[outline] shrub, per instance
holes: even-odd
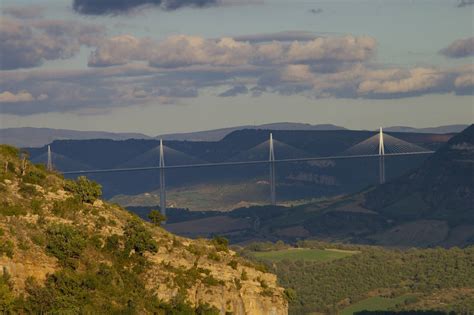
[[[112,234],[106,238],[105,245],[105,249],[108,251],[113,252],[117,251],[120,245],[120,239],[119,235],[115,234]]]
[[[10,281],[10,277],[6,269],[3,269],[3,274],[0,278],[0,313],[4,314],[8,314],[13,313],[12,310],[13,305],[15,298],[15,297],[12,291],[12,285]]]
[[[5,240],[0,240],[0,255],[4,255],[3,254],[7,255],[7,257],[12,258],[13,256],[13,250],[14,246],[12,242],[9,240],[3,241]]]
[[[221,260],[219,255],[215,252],[210,252],[207,256],[208,259],[218,262]]]
[[[153,224],[159,226],[161,225],[161,223],[166,221],[166,216],[163,215],[160,211],[156,210],[151,210],[148,215],[148,217]]]
[[[22,177],[22,181],[25,183],[40,185],[42,185],[44,180],[46,177],[45,172],[36,167],[31,169]]]
[[[32,197],[36,195],[37,195],[37,191],[35,187],[29,184],[24,184],[23,182],[20,186],[19,191],[22,196],[26,198]]]
[[[84,176],[80,176],[75,182],[70,180],[66,181],[65,188],[66,190],[71,192],[80,198],[81,201],[85,203],[92,203],[99,198],[102,194],[101,185],[92,181],[91,181]]]
[[[214,237],[211,241],[211,242],[215,247],[217,251],[228,251],[228,247],[229,241],[225,237],[219,236],[214,236]]]
[[[73,227],[65,224],[56,224],[49,227],[46,232],[47,240],[46,251],[58,259],[61,264],[66,267],[71,267],[75,268],[77,264],[77,260],[80,256],[87,243],[84,235]]]
[[[157,252],[158,246],[156,242],[152,237],[151,233],[146,229],[142,222],[137,217],[132,219],[128,220],[126,225],[124,229],[124,240],[126,253],[128,253],[133,249],[137,254],[142,255],[146,251],[153,252]]]
[[[249,280],[248,279],[248,275],[246,271],[244,270],[243,269],[241,275],[240,279],[243,281]]]
[[[239,290],[242,288],[241,280],[237,278],[234,278],[234,283],[238,291]]]
[[[238,265],[238,262],[235,260],[231,260],[228,264],[232,269],[236,270]]]
[[[0,210],[0,214],[4,215],[5,216],[15,216],[26,215],[27,213],[26,208],[25,210],[22,206],[14,204],[15,205],[10,205],[6,203],[5,203],[1,206]]]
[[[80,200],[77,198],[71,197],[64,200],[56,201],[55,201],[51,210],[54,215],[66,218],[73,216],[82,209],[82,205]]]
[[[296,301],[297,297],[296,291],[294,289],[290,288],[286,288],[284,291],[284,295],[286,299],[290,302]]]

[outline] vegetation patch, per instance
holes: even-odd
[[[254,252],[253,255],[257,258],[263,260],[271,261],[292,260],[319,261],[320,262],[329,261],[346,257],[353,255],[358,252],[341,251],[314,249],[291,248],[291,249],[274,251],[260,252]]]

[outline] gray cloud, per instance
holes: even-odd
[[[73,9],[79,13],[92,15],[115,14],[120,14],[128,12],[139,7],[147,5],[156,6],[166,10],[175,10],[184,7],[204,7],[218,4],[218,0],[120,0],[122,1],[114,0],[73,0]]]
[[[309,10],[309,12],[313,14],[321,14],[323,11],[324,10],[320,8],[314,9],[315,8]]]
[[[237,85],[233,87],[224,92],[219,94],[218,96],[223,97],[228,97],[235,96],[241,94],[248,94],[249,90],[245,85]]]
[[[460,0],[458,4],[457,5],[458,8],[466,7],[467,6],[474,5],[474,0]]]
[[[461,58],[465,57],[474,56],[474,36],[469,38],[456,40],[447,47],[441,50],[440,53],[446,56],[446,57],[455,58]]]
[[[9,6],[2,9],[2,13],[21,19],[31,19],[43,17],[42,16],[44,9],[44,7],[40,5],[28,5],[26,6]]]
[[[284,32],[268,33],[243,35],[232,37],[237,41],[241,41],[253,43],[268,42],[277,41],[281,42],[302,41],[306,41],[313,40],[322,36],[311,32],[303,31],[282,31]]]
[[[44,60],[66,59],[75,55],[79,50],[81,45],[85,45],[90,46],[97,43],[98,37],[103,33],[103,29],[97,26],[85,24],[79,22],[58,20],[43,20],[28,22],[20,20],[8,18],[4,18],[0,20],[0,68],[5,70],[23,68],[28,68],[38,66],[42,64]]]
[[[104,113],[119,107],[146,105],[173,104],[184,98],[197,97],[202,90],[232,87],[219,95],[225,98],[245,93],[257,97],[263,93],[278,93],[284,95],[298,94],[313,98],[356,98],[375,99],[400,98],[435,93],[453,93],[461,95],[472,95],[474,88],[474,70],[471,65],[445,70],[425,67],[411,68],[380,68],[357,63],[336,69],[332,72],[317,72],[312,65],[294,64],[268,67],[260,66],[250,66],[234,67],[204,65],[169,69],[152,67],[142,63],[111,67],[93,68],[82,70],[50,70],[40,69],[29,71],[4,71],[0,79],[0,100],[0,112],[21,115],[50,112],[73,112],[85,114]]]

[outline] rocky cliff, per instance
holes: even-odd
[[[12,147],[0,146],[0,266],[3,274],[0,283],[0,307],[1,311],[24,312],[92,312],[113,313],[122,312],[142,314],[147,313],[169,314],[186,309],[189,314],[287,314],[287,303],[284,290],[278,286],[276,276],[266,272],[263,268],[240,257],[227,247],[226,240],[221,238],[192,240],[173,235],[155,224],[145,222],[118,206],[104,202],[97,198],[100,194],[100,187],[84,178],[77,181],[66,181],[58,174],[46,171],[43,167],[19,158],[19,152]]]

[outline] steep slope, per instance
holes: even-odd
[[[467,222],[474,223],[474,125],[472,125],[454,137],[427,160],[416,170],[368,193],[366,197],[366,206],[387,215],[399,218],[394,205],[408,198],[415,198],[425,205],[419,205],[425,210],[415,212],[412,216],[434,219],[445,219],[453,223]],[[392,204],[391,213],[385,210]]]
[[[46,172],[44,168],[19,159],[17,149],[0,145],[0,260],[2,271],[0,278],[0,308],[1,312],[24,313],[152,314],[223,314],[230,312],[237,314],[287,314],[287,304],[282,287],[277,287],[275,275],[256,270],[257,266],[238,256],[228,248],[225,239],[216,238],[211,241],[185,239],[169,233],[158,226],[142,221],[132,214],[120,208],[97,199],[100,194],[100,186],[82,177],[75,181],[66,181],[57,174]]]

